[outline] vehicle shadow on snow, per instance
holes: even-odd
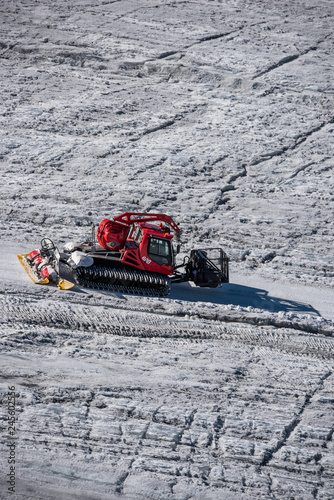
[[[244,307],[251,307],[277,313],[281,311],[286,312],[295,312],[322,316],[312,305],[306,303],[270,296],[267,290],[231,283],[227,284],[223,284],[222,288],[204,288],[192,287],[189,283],[173,284],[172,286],[170,298],[176,300],[183,300],[193,302],[206,302],[224,305],[232,305]]]

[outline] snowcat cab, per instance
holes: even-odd
[[[174,270],[174,254],[171,242],[173,238],[169,226],[161,222],[157,225],[148,223],[151,221],[158,221],[163,220],[172,224],[175,231],[181,232],[172,219],[164,214],[148,214],[126,213],[116,217],[111,221],[105,218],[100,224],[97,231],[97,238],[100,246],[106,250],[110,249],[120,252],[119,257],[122,263],[145,271],[149,271],[168,275],[172,275]]]

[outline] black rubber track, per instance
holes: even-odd
[[[80,286],[113,291],[130,294],[136,294],[150,296],[168,296],[170,292],[170,282],[166,275],[135,269],[131,269],[119,266],[109,266],[98,264],[94,264],[89,267],[78,267],[73,272],[76,283]]]

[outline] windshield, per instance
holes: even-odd
[[[154,237],[151,236],[149,240],[148,249],[148,256],[155,262],[161,265],[163,264],[172,265],[172,257],[171,246],[170,241]]]

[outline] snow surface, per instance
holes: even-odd
[[[333,148],[334,112],[333,1],[223,0],[72,0],[14,0],[0,3],[0,65],[1,254],[1,420],[2,424],[0,498],[158,500],[275,499],[334,499],[333,410],[334,295],[333,216],[334,203]],[[38,247],[41,237],[49,236],[61,247],[66,241],[86,239],[91,224],[127,211],[151,211],[171,214],[183,231],[181,259],[193,247],[220,246],[230,255],[231,283],[219,289],[199,289],[187,283],[174,285],[169,298],[138,297],[75,288],[66,292],[32,284],[15,256]],[[8,493],[7,390],[14,384],[17,395],[16,494]]]

